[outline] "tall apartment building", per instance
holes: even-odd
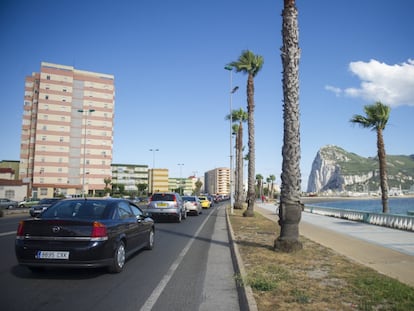
[[[205,176],[204,181],[205,179],[204,191],[210,194],[229,195],[230,193],[230,168],[217,168],[212,170],[205,172]]]
[[[40,71],[25,78],[25,88],[23,121],[22,125],[19,175],[23,181],[29,183],[28,196],[47,197],[59,194],[68,195],[94,194],[103,191],[105,186],[104,179],[111,177],[111,172],[115,94],[113,75],[79,70],[74,67],[42,62]]]

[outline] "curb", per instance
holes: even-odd
[[[226,218],[228,229],[229,241],[232,258],[233,264],[235,268],[235,273],[245,277],[246,273],[244,268],[244,264],[238,249],[238,246],[234,239],[234,234],[229,217],[229,213],[226,205]],[[257,305],[253,295],[253,291],[249,285],[244,285],[236,284],[239,295],[240,310],[244,311],[258,311]]]
[[[25,208],[20,208],[16,209],[2,209],[3,213],[4,216],[2,217],[9,216],[18,216],[22,214],[26,214],[26,212],[28,216],[30,216],[29,209]]]

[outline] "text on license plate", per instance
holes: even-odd
[[[167,207],[167,203],[159,203],[158,202],[157,207]]]
[[[69,259],[69,252],[65,251],[38,251],[36,255],[36,258],[39,259],[60,259],[65,260]]]

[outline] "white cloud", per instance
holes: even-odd
[[[325,88],[327,90],[332,92],[336,94],[336,96],[340,96],[342,92],[342,90],[341,89],[330,85],[326,85]]]
[[[332,91],[337,95],[343,92],[346,96],[359,97],[369,101],[380,101],[392,107],[404,105],[414,106],[414,60],[410,59],[406,62],[401,64],[390,65],[373,60],[366,62],[358,61],[349,63],[349,70],[361,80],[359,88],[350,87],[343,90],[333,87],[324,87],[328,90]]]

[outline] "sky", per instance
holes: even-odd
[[[77,69],[114,75],[116,92],[114,130],[113,163],[154,165],[158,168],[168,168],[170,177],[202,176],[206,171],[219,167],[230,167],[230,125],[226,118],[231,108],[247,110],[246,91],[247,75],[224,70],[225,65],[238,59],[245,49],[265,58],[262,69],[255,78],[255,109],[256,173],[266,178],[274,174],[279,185],[282,164],[283,122],[282,64],[280,56],[283,0],[123,0],[37,0],[1,0],[0,6],[0,110],[2,115],[0,125],[0,160],[19,160],[25,77],[40,71],[41,61],[73,66]],[[302,188],[306,190],[312,163],[319,149],[326,145],[335,145],[364,157],[376,156],[376,133],[348,122],[354,114],[364,114],[363,107],[380,101],[392,108],[384,136],[386,152],[391,155],[414,155],[414,18],[414,1],[410,0],[297,0],[300,50],[300,124]],[[230,97],[230,90],[236,86],[240,88]],[[247,152],[247,123],[244,140]]]

